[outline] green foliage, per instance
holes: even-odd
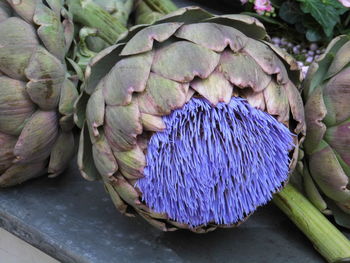
[[[329,41],[334,35],[343,31],[347,25],[345,19],[346,15],[349,15],[349,9],[341,5],[338,1],[332,0],[298,0],[296,1],[285,1],[280,5],[278,14],[280,18],[289,24],[294,25],[297,31],[304,34],[308,40],[313,42],[318,41]]]

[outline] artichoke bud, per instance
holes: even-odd
[[[305,132],[303,105],[298,89],[299,83],[298,70],[290,56],[264,42],[266,35],[263,25],[254,18],[243,15],[214,16],[199,8],[192,7],[177,10],[152,24],[136,26],[116,44],[98,54],[89,65],[86,71],[85,93],[91,98],[84,104],[85,97],[80,99],[76,120],[86,119],[82,132],[78,160],[83,176],[89,179],[102,179],[117,208],[123,213],[128,215],[134,211],[157,228],[166,231],[182,228],[201,233],[213,230],[219,226],[223,227],[234,226],[243,221],[259,207],[269,201],[274,193],[281,189],[298,159],[298,149]],[[86,112],[80,109],[86,104]]]
[[[73,102],[78,95],[75,85],[68,79],[69,75],[65,63],[65,56],[73,37],[73,24],[67,11],[62,5],[61,1],[41,1],[37,0],[19,1],[7,0],[0,3],[0,109],[0,139],[5,147],[0,152],[0,187],[11,186],[48,172],[57,175],[64,170],[73,154],[72,148],[74,144],[72,129],[74,125],[73,118]],[[68,143],[67,149],[63,153],[61,147]]]
[[[349,180],[350,174],[350,106],[349,102],[350,98],[350,40],[349,36],[342,35],[331,41],[324,54],[312,66],[313,70],[309,71],[304,84],[305,112],[307,128],[307,134],[305,141],[306,164],[310,172],[309,182],[313,182],[314,186],[310,183],[306,184],[306,191],[309,192],[310,200],[315,200],[315,191],[319,191],[318,195],[321,197],[315,201],[317,207],[318,200],[322,197],[326,197],[321,210],[330,211],[327,209],[327,200],[334,202],[348,215],[344,216],[334,212],[337,221],[342,225],[349,226],[350,218],[350,211],[349,207],[350,197],[350,184]],[[346,218],[348,223],[344,223]]]

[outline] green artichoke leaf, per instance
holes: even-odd
[[[327,130],[324,136],[324,140],[330,145],[337,155],[338,153],[339,155],[338,159],[340,162],[341,166],[342,166],[345,173],[350,177],[350,146],[349,148],[350,142],[350,120],[347,120],[347,121],[339,125],[327,128]]]
[[[200,45],[209,49],[217,52],[221,52],[229,45],[232,51],[238,52],[248,43],[248,38],[242,33],[234,28],[222,25],[211,23],[195,23],[193,24],[185,25],[180,28],[175,34],[176,38],[185,39],[194,43]]]
[[[327,202],[332,210],[336,223],[339,225],[347,228],[350,229],[350,218],[349,213],[346,212],[339,208],[339,203],[337,204],[334,202],[330,200],[327,200]]]
[[[153,51],[137,55],[131,56],[117,62],[114,67],[110,70],[109,74],[102,80],[104,98],[107,105],[116,106],[129,104],[131,101],[133,92],[141,92],[145,89],[146,85],[147,79],[150,73],[153,57]]]
[[[285,87],[272,80],[263,92],[266,105],[267,112],[274,116],[277,116],[278,121],[282,123],[287,123],[289,119],[290,114],[289,103]]]
[[[6,133],[10,135],[19,135],[26,121],[31,117],[34,112],[36,108],[26,92],[25,83],[20,81],[9,78],[5,76],[0,76],[0,88],[1,92],[0,101],[0,131]]]
[[[323,122],[324,117],[326,116],[327,112],[323,97],[323,91],[322,87],[318,87],[318,89],[314,89],[310,95],[305,105],[306,118],[307,132],[304,144],[305,149],[307,154],[310,154],[314,152],[322,140],[326,131],[326,126]]]
[[[206,20],[206,21],[224,25],[228,25],[240,31],[248,37],[254,39],[258,40],[262,40],[267,37],[267,33],[263,24],[256,18],[249,16],[241,14],[230,14],[228,15],[214,16],[214,17],[207,19]]]
[[[118,165],[111,148],[109,145],[107,140],[102,131],[101,133],[97,140],[93,143],[92,148],[93,159],[95,163],[97,169],[100,174],[104,179],[106,181],[113,180],[113,176],[118,170]]]
[[[324,193],[329,197],[334,200],[338,202],[342,202],[350,199],[350,191],[347,187],[349,182],[349,178],[344,172],[340,164],[336,155],[332,149],[325,141],[321,141],[321,142],[318,148],[314,153],[309,156],[309,165],[311,174],[313,178]]]
[[[59,104],[59,112],[63,115],[72,115],[74,112],[74,103],[78,97],[78,92],[73,82],[68,79],[65,79],[61,89]]]
[[[161,24],[171,22],[182,22],[186,24],[196,23],[196,22],[215,17],[215,16],[208,12],[198,7],[186,7],[177,10],[171,13],[164,16],[160,19],[154,22],[156,23],[153,24]]]
[[[130,216],[131,215],[126,213],[128,205],[123,201],[113,186],[108,182],[104,184],[105,186],[106,191],[108,192],[112,200],[112,201],[117,209],[118,209],[121,214],[125,214]]]
[[[125,106],[111,106],[107,105],[105,111],[105,125],[104,127],[105,133],[113,148],[114,147],[118,150],[122,150],[124,151],[133,149],[136,145],[136,139],[137,135],[141,134],[143,129],[141,122],[139,106],[137,101],[133,100],[131,103]]]
[[[65,67],[56,57],[51,54],[45,49],[43,47],[39,47],[33,54],[31,58],[27,68],[25,69],[25,73],[29,81],[27,84],[27,91],[33,102],[35,102],[42,109],[47,110],[51,110],[55,109],[58,105],[59,100],[61,92],[61,89],[64,84],[65,78]]]
[[[316,71],[316,72],[312,74],[311,75],[311,71],[306,78],[308,81],[307,80],[304,84],[304,96],[307,98],[313,91],[318,86],[326,79],[326,75],[330,65],[332,63],[334,56],[339,49],[349,40],[349,36],[339,36],[332,40],[326,49],[325,53],[317,60],[317,69],[312,69]],[[309,76],[313,78],[309,80],[308,80]]]
[[[87,120],[86,124],[89,130],[90,136],[90,137],[94,143],[95,140],[95,136],[96,137],[100,136],[98,128],[103,125],[104,121],[105,109],[105,103],[104,98],[102,93],[102,89],[100,89],[93,93],[88,102],[86,108],[86,120]]]
[[[141,121],[143,126],[145,130],[157,132],[158,131],[163,131],[166,127],[166,126],[162,118],[161,117],[150,114],[145,113],[141,113]]]
[[[327,114],[323,121],[328,127],[341,123],[350,118],[350,94],[349,90],[350,76],[350,67],[347,67],[330,79],[325,85],[323,92],[324,102],[326,106],[327,110]]]
[[[155,40],[158,42],[163,42],[171,37],[176,31],[184,23],[165,23],[162,24],[150,26],[138,32],[134,36],[131,40],[127,42],[120,55],[122,56],[138,54],[144,52],[151,51],[153,47],[154,41]]]
[[[256,92],[252,89],[250,88],[246,88],[242,90],[239,90],[239,96],[246,99],[250,105],[258,109],[262,110],[266,110],[266,107],[264,93],[262,92]]]
[[[66,132],[60,131],[56,141],[52,148],[48,169],[49,177],[55,177],[61,173],[68,165],[72,159],[72,158],[74,154],[75,150],[74,136],[72,132]]]
[[[13,149],[16,143],[17,139],[16,137],[9,135],[0,132],[0,146],[1,144],[0,153],[0,173],[2,173],[11,166],[15,157],[13,153]]]
[[[151,71],[165,78],[179,82],[188,82],[197,76],[203,79],[207,78],[214,70],[219,63],[220,55],[213,51],[193,43],[185,41],[178,41],[158,49],[155,53]],[[177,66],[181,64],[181,67]]]
[[[141,112],[159,116],[170,114],[172,110],[182,107],[186,100],[186,96],[188,89],[189,85],[176,82],[162,77],[152,72],[147,80],[146,89],[143,93],[138,94],[137,98],[139,106]]]
[[[256,92],[262,91],[267,87],[271,80],[271,76],[265,73],[262,69],[252,57],[246,54],[242,53],[234,53],[230,51],[225,50],[221,56],[219,69],[230,82],[234,85],[240,88],[250,87]],[[240,65],[239,67],[236,65]]]
[[[198,79],[194,80],[191,84],[191,88],[193,89],[202,96],[208,100],[211,104],[216,105],[220,102],[224,102],[227,103],[231,100],[233,88],[229,81],[225,78],[223,74],[216,69],[209,77],[205,79]]]
[[[2,22],[11,16],[11,9],[10,7],[6,2],[2,1],[0,3],[0,23]]]
[[[139,199],[139,194],[135,189],[124,177],[119,174],[116,176],[116,180],[112,182],[112,184],[122,199],[126,201],[125,202],[133,206],[136,206],[141,204],[140,200]]]
[[[77,159],[77,163],[82,176],[84,178],[89,181],[93,181],[97,180],[101,178],[96,167],[94,163],[92,151],[92,144],[89,138],[89,134],[86,125],[83,125],[82,130],[80,134],[79,145]]]
[[[50,154],[52,147],[57,139],[58,133],[58,114],[54,111],[45,111],[37,110],[32,116],[26,123],[19,137],[13,152],[16,156],[16,161],[23,163],[42,161],[46,159]]]
[[[291,110],[294,120],[298,123],[294,130],[295,134],[302,134],[302,136],[305,136],[306,132],[305,118],[305,114],[302,99],[298,90],[295,86],[290,80],[288,83],[284,85],[289,102]]]
[[[270,47],[279,57],[282,61],[288,73],[289,79],[294,83],[298,84],[301,82],[302,78],[301,72],[297,63],[294,57],[288,53],[277,46],[273,45],[273,44],[266,41],[262,41],[262,42]]]
[[[0,43],[0,70],[7,75],[12,78],[25,81],[26,77],[24,73],[25,69],[25,65],[27,65],[30,58],[34,50],[38,47],[39,43],[35,32],[32,26],[27,23],[19,18],[15,17],[12,17],[0,23],[0,36],[1,34]]]
[[[33,18],[37,4],[41,2],[41,0],[27,0],[23,1],[13,0],[7,0],[7,1],[19,16],[29,23],[31,23],[33,22]]]
[[[61,61],[63,61],[65,56],[66,50],[66,45],[63,25],[60,20],[60,15],[58,15],[52,10],[48,7],[42,3],[38,3],[33,19],[34,21],[39,27],[37,30],[38,35],[46,48],[49,52],[55,56]]]
[[[87,93],[83,92],[81,92],[74,104],[74,121],[78,128],[79,127],[81,130],[86,120],[86,106],[90,97]]]
[[[90,60],[85,72],[85,77],[86,81],[84,86],[84,90],[87,94],[91,95],[95,89],[99,82],[115,65],[119,61],[116,59],[124,46],[124,44],[116,44],[118,45],[113,45],[103,50]]]
[[[22,183],[30,179],[32,179],[40,176],[46,173],[47,160],[44,161],[38,162],[25,163],[27,164],[18,163],[11,165],[11,167],[6,170],[0,177],[0,187],[8,187],[17,185]]]
[[[321,195],[314,182],[306,166],[304,166],[303,172],[304,186],[305,192],[309,200],[322,212],[326,214],[329,214],[330,212],[327,208],[329,207]]]
[[[126,151],[114,151],[114,155],[115,155],[118,161],[118,164],[120,168],[120,172],[125,176],[129,179],[137,179],[143,177],[143,170],[146,165],[146,158],[143,152],[139,146],[135,146],[132,150]],[[130,178],[127,177],[133,176]]]
[[[333,77],[336,74],[340,72],[350,61],[350,42],[348,41],[338,50],[330,66],[326,75],[326,79],[327,78]]]
[[[60,117],[59,121],[59,125],[62,130],[66,132],[67,132],[73,129],[75,125],[74,122],[74,118],[73,114],[69,115],[64,115]]]
[[[290,81],[289,80],[288,74],[283,64],[274,52],[268,46],[261,42],[251,39],[250,38],[246,45],[243,49],[243,52],[250,55],[262,69],[265,72],[269,75],[276,74],[278,83],[285,84]]]

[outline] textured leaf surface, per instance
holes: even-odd
[[[25,83],[20,81],[11,79],[4,76],[0,76],[0,131],[13,135],[19,135],[24,125],[26,120],[31,117],[35,110],[35,105],[31,101],[25,89]]]
[[[206,78],[213,72],[219,61],[220,56],[216,53],[208,49],[186,41],[179,41],[159,49],[156,51],[152,66],[152,71],[166,78],[180,82],[190,82],[195,76],[199,76],[201,78]]]

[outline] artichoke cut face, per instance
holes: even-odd
[[[307,128],[307,135],[305,140],[306,158],[311,175],[318,188],[314,187],[311,195],[318,191],[332,200],[344,211],[350,201],[350,184],[349,180],[350,174],[350,110],[349,106],[350,94],[350,69],[349,64],[350,60],[349,53],[350,42],[348,36],[339,36],[332,41],[323,56],[311,66],[312,70],[308,74],[304,85],[305,109]],[[342,214],[335,209],[334,215],[338,223],[345,222],[342,217]],[[329,204],[333,211],[335,207]]]
[[[293,60],[277,48],[272,48],[263,41],[266,33],[263,27],[256,19],[245,16],[227,16],[215,17],[198,8],[183,8],[148,26],[136,26],[114,46],[101,52],[89,65],[86,72],[86,93],[92,95],[87,103],[85,128],[82,132],[78,161],[84,177],[91,179],[102,178],[117,208],[124,214],[130,215],[130,207],[153,225],[165,231],[183,228],[196,232],[205,232],[213,230],[219,226],[235,226],[251,214],[256,208],[269,200],[272,194],[282,187],[297,156],[298,146],[305,133],[305,125],[302,101],[297,88],[299,84],[295,79],[297,69]],[[186,211],[187,217],[179,216],[178,211]],[[248,191],[243,193],[237,190],[239,185]],[[244,164],[253,159],[253,168]],[[79,110],[79,121],[84,117]],[[257,175],[256,171],[261,171],[261,179]],[[205,139],[205,148],[200,148]],[[291,71],[294,78],[288,78]],[[204,192],[210,199],[203,197]],[[95,165],[91,168],[91,159]],[[270,170],[274,176],[268,176]],[[200,176],[191,177],[192,173]]]
[[[67,14],[60,1],[43,1],[39,0],[13,1],[8,0],[0,3],[0,124],[0,138],[4,147],[0,152],[0,187],[12,186],[48,172],[55,176],[63,171],[73,155],[74,149],[74,141],[72,130],[74,125],[73,118],[73,104],[78,95],[75,85],[69,80],[64,58],[72,39],[73,33],[71,29],[73,25],[68,16],[64,16],[60,14]],[[62,145],[66,145],[66,149],[62,149]]]

